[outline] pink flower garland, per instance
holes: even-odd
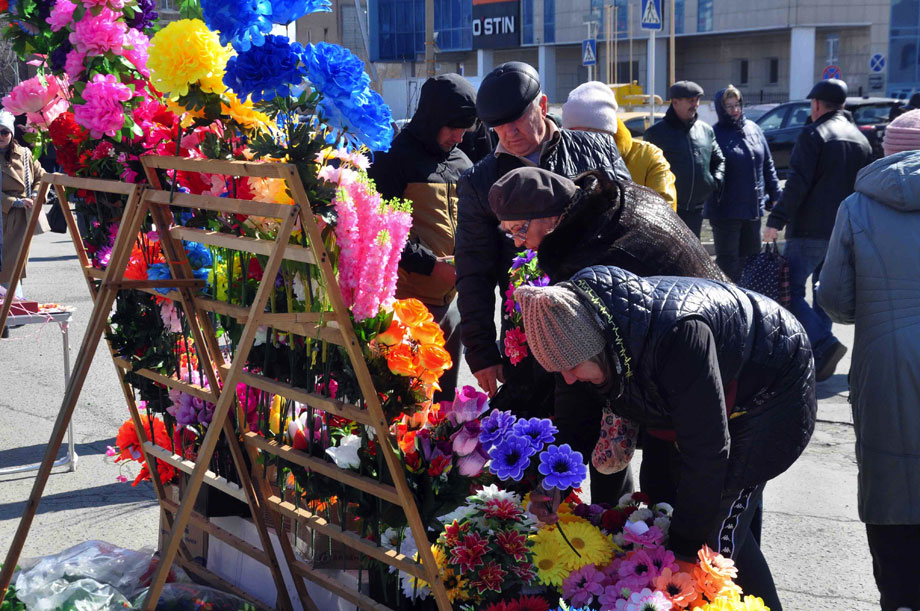
[[[77,123],[89,129],[93,138],[100,138],[104,135],[115,137],[117,132],[124,126],[125,112],[121,103],[132,98],[132,92],[127,86],[119,82],[116,76],[96,74],[82,93],[86,103],[74,106],[74,118]]]

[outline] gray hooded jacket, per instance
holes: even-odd
[[[856,433],[856,453],[859,466],[858,487],[860,520],[873,524],[920,524],[920,151],[908,151],[880,159],[858,172],[854,193],[841,203],[820,279],[818,301],[835,322],[855,324],[855,342],[850,373],[850,394]]]

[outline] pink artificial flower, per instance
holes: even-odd
[[[125,37],[124,44],[121,53],[142,75],[149,78],[150,74],[147,64],[149,55],[148,50],[150,40],[145,34],[133,28],[129,28]]]
[[[471,453],[479,446],[480,422],[476,419],[463,424],[460,429],[451,436],[451,440],[453,443],[452,450],[459,456],[465,456]]]
[[[657,578],[666,567],[677,573],[680,569],[676,561],[674,553],[662,546],[657,546],[644,549],[652,563],[654,568],[653,572]]]
[[[593,602],[595,597],[599,597],[604,593],[607,576],[593,564],[589,564],[570,573],[562,583],[564,598],[571,607],[575,608],[589,605]]]
[[[77,49],[73,49],[67,53],[65,60],[65,72],[72,81],[76,81],[85,68],[84,61],[86,54],[85,52],[78,51]]]
[[[514,295],[515,287],[513,283],[509,283],[509,285],[504,294],[505,296],[504,307],[506,314],[510,315],[513,314],[516,308],[515,307]]]
[[[16,115],[28,113],[38,113],[58,98],[61,91],[61,85],[57,78],[53,76],[46,77],[36,76],[22,82],[12,89],[10,93],[1,100],[4,109]]]
[[[660,571],[654,562],[652,558],[645,549],[641,549],[632,553],[621,565],[619,572],[622,577],[630,577],[634,575],[642,579],[647,586],[659,575]]]
[[[122,103],[131,99],[132,93],[130,89],[119,81],[115,75],[106,75],[96,74],[91,82],[87,84],[83,92],[83,96],[86,103],[74,106],[74,118],[77,123],[89,129],[92,138],[100,138],[104,135],[115,137],[117,132],[124,126],[125,110]]]
[[[598,597],[598,602],[602,611],[616,611],[625,607],[625,602],[632,591],[628,588],[622,588],[615,585],[608,585],[604,588],[604,592]]]
[[[458,469],[460,474],[466,477],[477,477],[481,474],[485,464],[489,458],[488,454],[480,444],[477,449],[465,456],[461,457],[457,460]]]
[[[115,447],[111,446],[107,446],[105,454],[108,457],[118,456],[118,451]]]
[[[73,32],[69,36],[69,40],[78,51],[92,55],[101,55],[108,51],[112,51],[117,54],[121,54],[128,28],[126,23],[119,19],[120,15],[107,8],[103,8],[97,15],[93,15],[91,11],[87,11],[82,19],[75,24]]]
[[[664,540],[664,535],[660,529],[656,526],[649,527],[644,521],[627,521],[623,529],[623,537],[626,542],[645,547],[651,547],[660,546]]]
[[[114,9],[120,10],[124,8],[127,0],[82,0],[83,4],[88,8],[97,7],[104,7],[108,6]]]
[[[456,390],[455,399],[453,402],[441,402],[441,409],[445,410],[445,417],[455,426],[457,426],[479,418],[488,408],[488,396],[484,393],[478,391],[473,387],[469,385],[465,385],[461,388]]]
[[[32,112],[26,113],[28,124],[41,129],[47,130],[52,122],[61,114],[69,109],[69,104],[67,100],[61,98],[57,98],[37,112]]]
[[[509,359],[512,365],[516,365],[525,359],[529,353],[527,347],[527,341],[525,332],[521,329],[515,328],[511,328],[506,331],[504,339],[504,344],[505,352]]]
[[[57,0],[49,16],[46,21],[51,27],[52,31],[56,32],[70,25],[73,20],[73,15],[76,5],[68,0]]]

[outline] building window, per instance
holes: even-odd
[[[372,61],[415,61],[418,55],[424,53],[424,0],[370,0],[369,11],[371,24],[370,33],[375,42],[372,46]]]
[[[839,47],[839,34],[835,33],[827,34],[826,43],[826,52],[827,54],[826,65],[835,65],[838,63]]]
[[[555,0],[544,0],[544,43],[555,43]]]
[[[174,13],[180,10],[176,8],[177,0],[160,0],[160,11],[172,12]]]
[[[740,59],[738,62],[738,84],[743,86],[748,84],[749,80],[749,61],[746,59]]]
[[[674,0],[674,9],[675,13],[674,17],[675,21],[675,33],[684,33],[684,14],[685,0]]]
[[[778,84],[779,80],[779,62],[778,58],[768,58],[767,61],[767,80],[768,84]]]
[[[697,30],[699,32],[707,32],[712,31],[713,25],[713,0],[699,0],[698,7]]]
[[[472,2],[460,0],[434,0],[436,43],[438,48],[443,51],[460,51],[472,49]]]
[[[521,4],[522,44],[526,45],[530,44],[534,44],[534,9],[533,4],[534,0],[522,0]]]

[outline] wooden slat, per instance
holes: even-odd
[[[328,477],[341,483],[361,490],[388,502],[401,506],[402,502],[395,488],[377,481],[371,478],[355,474],[340,468],[333,464],[299,451],[288,445],[280,444],[273,440],[268,440],[262,437],[257,433],[251,431],[243,434],[243,440],[262,451],[277,455],[283,459]]]
[[[98,280],[102,280],[105,274],[105,270],[96,268],[90,265],[86,265],[88,266],[84,266],[84,273],[94,279]]]
[[[125,195],[130,195],[138,189],[138,185],[120,181],[80,177],[72,177],[68,175],[59,173],[45,173],[41,181],[56,185],[60,185],[67,188],[71,188]]]
[[[186,171],[233,176],[241,176],[275,178],[282,178],[287,176],[285,169],[289,164],[269,162],[230,161],[210,159],[196,159],[173,156],[146,155],[141,157],[141,162],[146,167],[158,169],[177,169],[181,171]]]
[[[149,441],[143,444],[144,449],[159,460],[162,460],[187,474],[191,474],[197,464],[193,461],[184,459],[168,450]],[[243,502],[249,504],[244,491],[238,485],[231,482],[224,477],[218,476],[208,469],[205,473],[203,481],[209,485]]]
[[[369,412],[350,404],[331,399],[315,393],[311,393],[305,390],[280,381],[273,380],[261,375],[248,372],[244,372],[241,376],[241,382],[267,392],[280,395],[293,400],[341,417],[370,426],[375,426],[374,420]],[[386,423],[380,423],[385,429]]]
[[[264,551],[252,545],[246,541],[212,523],[204,516],[194,511],[190,514],[189,523],[193,524],[210,535],[220,540],[237,549],[259,562],[266,565],[268,561]],[[164,499],[161,503],[162,507],[171,514],[174,515],[178,512],[179,505],[168,499]]]
[[[234,235],[194,228],[179,226],[170,227],[170,233],[173,237],[185,240],[238,251],[243,251],[266,256],[270,255],[275,246],[275,241]],[[314,265],[315,261],[312,251],[301,246],[290,244],[285,247],[283,259],[290,260]]]
[[[144,191],[144,199],[152,203],[169,205],[193,209],[202,209],[234,214],[250,215],[280,219],[289,215],[292,207],[291,205],[270,203],[253,200],[247,200],[232,198],[224,198],[206,195],[196,195],[148,189]]]
[[[352,590],[345,585],[300,561],[296,561],[291,569],[294,573],[313,582],[336,595],[356,605],[358,609],[374,611],[393,611],[393,609],[382,604],[356,590]]]
[[[201,579],[213,587],[225,591],[229,592],[247,601],[261,610],[267,611],[271,611],[271,607],[267,606],[264,602],[256,598],[193,561],[183,559],[179,557],[175,559],[179,565],[187,571],[194,574]]]
[[[215,403],[216,399],[215,394],[207,388],[184,381],[171,376],[164,375],[146,368],[141,368],[133,371],[136,374],[172,389],[175,389],[210,403]],[[120,357],[113,357],[115,364],[125,370],[131,371],[132,364],[127,360]]]
[[[206,284],[204,280],[196,279],[157,279],[149,280],[123,280],[116,282],[106,283],[106,286],[110,286],[120,290],[134,290],[181,287],[200,288],[204,288]]]
[[[403,554],[375,544],[370,540],[363,538],[352,532],[347,531],[306,509],[297,507],[292,503],[285,501],[274,495],[265,500],[268,507],[288,517],[299,521],[309,528],[336,540],[357,551],[414,576],[427,580],[425,569],[418,563]]]

